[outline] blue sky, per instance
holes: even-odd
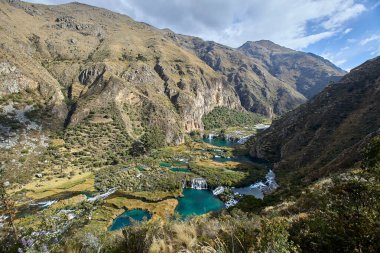
[[[105,8],[128,15],[136,20],[146,22],[159,28],[168,28],[178,33],[197,36],[207,40],[212,40],[233,47],[237,47],[248,41],[267,39],[271,40],[278,44],[294,49],[314,53],[328,59],[343,69],[348,70],[360,64],[366,60],[380,55],[380,0],[242,0],[106,0],[78,0],[80,2]],[[49,4],[58,4],[70,2],[66,0],[27,0],[31,2]]]

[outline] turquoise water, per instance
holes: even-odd
[[[211,139],[205,138],[202,140],[206,143],[210,144],[214,146],[223,147],[228,147],[232,146],[236,144],[236,142],[228,141],[222,139],[218,139],[216,138],[209,140]]]
[[[174,172],[180,172],[187,173],[192,172],[188,169],[186,168],[171,168],[170,170]]]
[[[168,163],[160,163],[159,166],[162,167],[171,167],[172,165]]]
[[[176,212],[177,212],[183,220],[189,217],[189,216],[205,214],[212,211],[216,211],[220,210],[224,208],[224,203],[212,194],[212,191],[207,190],[183,189],[183,197],[179,198],[179,203],[176,208]]]
[[[109,229],[111,231],[113,231],[121,229],[132,224],[132,220],[138,221],[142,221],[146,218],[148,221],[151,217],[151,215],[149,212],[142,210],[136,209],[132,209],[134,210],[128,210],[126,211],[115,219]]]

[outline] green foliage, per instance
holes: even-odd
[[[232,110],[225,107],[217,107],[212,111],[206,115],[202,118],[203,123],[206,130],[223,128],[234,127],[240,126],[240,127],[252,125],[256,124],[262,121],[263,117],[257,114],[251,113],[252,112]]]
[[[182,178],[178,173],[174,173],[162,168],[158,168],[147,171],[141,172],[137,169],[132,168],[112,166],[103,169],[96,172],[95,177],[95,186],[97,190],[102,191],[106,191],[111,188],[118,187],[122,190],[129,192],[136,191],[175,191],[180,190],[182,186],[181,182]]]
[[[166,146],[166,138],[165,134],[163,130],[157,126],[153,126],[147,130],[143,135],[141,138],[141,142],[143,143],[145,148],[148,152],[153,149],[157,149]]]
[[[129,154],[134,157],[137,157],[143,155],[147,153],[145,146],[143,142],[137,140],[133,142],[130,149],[129,150]]]
[[[379,139],[377,138],[370,144],[366,153],[367,157],[365,163],[367,165],[364,169],[345,174],[335,178],[334,179],[330,188],[324,192],[320,191],[313,193],[307,193],[302,196],[298,202],[299,207],[310,211],[309,217],[294,224],[292,230],[292,237],[306,252],[380,252],[380,246],[379,218],[380,212],[380,186]]]
[[[242,186],[246,186],[252,183],[260,180],[264,178],[267,172],[267,168],[252,165],[248,168],[244,169],[221,169],[210,167],[200,166],[193,162],[189,164],[192,172],[206,179],[209,186],[212,187],[216,187],[221,185],[228,186],[233,186],[237,187]]]

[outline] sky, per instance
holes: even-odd
[[[199,37],[233,47],[239,47],[247,41],[270,40],[278,44],[297,50],[314,53],[328,59],[338,66],[347,71],[369,59],[380,55],[380,0],[75,0],[80,2],[109,9],[113,11],[127,15],[138,21],[142,21],[159,28],[168,28],[178,33]],[[30,2],[48,4],[60,4],[70,2],[66,0],[26,0]]]

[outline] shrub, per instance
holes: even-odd
[[[202,118],[203,123],[206,130],[223,128],[233,127],[237,127],[237,126],[241,127],[251,125],[253,125],[262,121],[263,117],[257,114],[245,111],[240,111],[234,110],[224,107],[217,107],[212,111],[206,115]]]

